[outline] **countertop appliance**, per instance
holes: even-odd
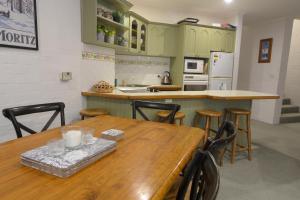
[[[184,73],[197,74],[202,74],[204,73],[205,61],[204,59],[196,58],[185,58],[184,63]]]
[[[233,66],[234,68],[234,54],[232,53],[218,52],[211,52],[210,62],[209,73],[209,90],[231,90],[232,88]]]
[[[166,71],[165,71],[162,78],[161,83],[163,85],[171,85],[172,83],[170,72]]]
[[[208,75],[194,74],[184,74],[183,81],[184,91],[203,91],[208,89]]]

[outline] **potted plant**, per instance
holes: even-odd
[[[122,16],[121,12],[115,11],[112,13],[113,21],[120,23],[121,23],[121,20]]]
[[[115,44],[114,43],[116,32],[115,30],[110,30],[106,32],[106,42],[111,44]]]
[[[105,40],[106,27],[102,25],[98,25],[97,28],[97,40],[101,41],[102,42],[106,41]]]

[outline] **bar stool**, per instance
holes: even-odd
[[[170,112],[168,111],[160,111],[158,112],[157,113],[158,118],[159,116],[159,121],[161,122],[166,121],[168,116],[169,116]],[[178,120],[179,120],[179,124],[182,125],[183,125],[183,119],[185,118],[185,114],[182,112],[177,112],[175,116],[175,121]]]
[[[221,115],[222,117],[222,112],[220,112],[212,110],[198,110],[197,112],[196,110],[196,115],[194,123],[194,126],[197,127],[199,122],[202,116],[203,117],[205,118],[205,139],[204,141],[205,143],[210,135],[210,131],[212,131],[216,132],[215,130],[211,129],[211,126],[212,118],[216,118],[218,122],[218,129],[220,125]]]
[[[101,108],[92,108],[90,109],[83,109],[80,111],[81,119],[84,120],[86,116],[87,117],[94,117],[103,115],[107,115],[110,113],[106,110]]]
[[[233,118],[235,122],[235,126],[237,131],[237,137],[233,140],[232,144],[231,155],[231,163],[233,164],[235,161],[236,152],[248,151],[248,160],[251,161],[252,159],[252,148],[251,129],[250,125],[251,115],[251,111],[243,109],[229,108],[231,109],[226,109],[226,112],[228,112],[229,116]],[[247,146],[237,144],[237,139],[238,135],[243,134],[244,132],[247,136]],[[240,128],[241,117],[245,117],[246,119],[246,128]],[[238,146],[238,150],[237,148]]]

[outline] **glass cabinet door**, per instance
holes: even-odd
[[[138,48],[138,22],[135,20],[133,20],[131,24],[131,42],[130,47],[133,49],[137,50]]]
[[[141,27],[141,31],[140,44],[140,50],[144,52],[146,51],[146,38],[147,34],[146,36],[147,32],[146,26],[144,23]]]

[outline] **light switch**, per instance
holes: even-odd
[[[63,81],[67,81],[72,80],[72,72],[62,72],[60,76],[60,79]]]

